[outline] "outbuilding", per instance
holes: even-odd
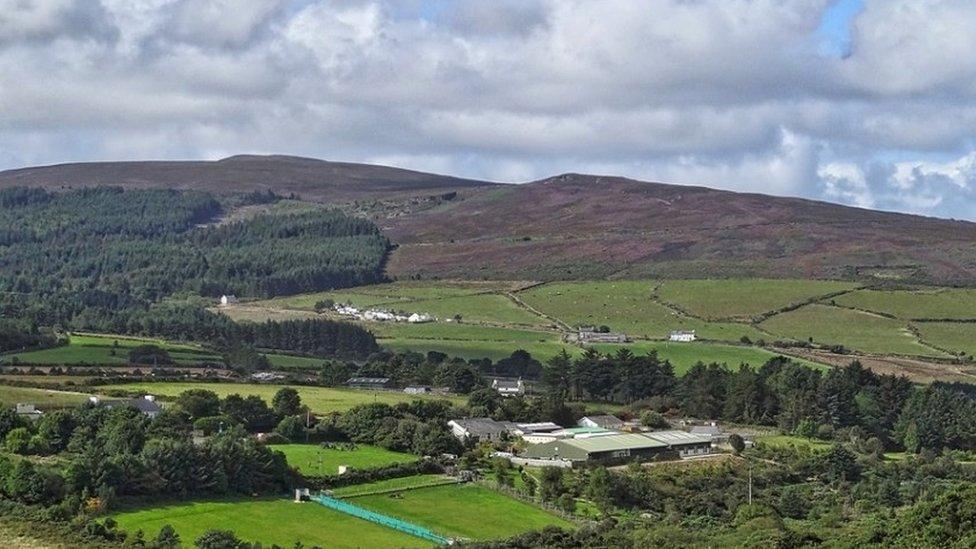
[[[616,434],[589,438],[577,438],[558,440],[530,446],[519,457],[540,460],[560,460],[571,461],[574,465],[592,462],[609,464],[622,463],[634,460],[647,460],[666,451],[669,446],[665,443],[639,434]]]
[[[704,455],[710,453],[712,444],[711,437],[703,435],[699,435],[679,430],[670,430],[645,433],[641,435],[666,444],[669,450],[677,452],[680,457],[688,457],[698,455]]]
[[[348,387],[362,389],[388,389],[391,385],[391,379],[384,377],[352,377],[344,384]]]

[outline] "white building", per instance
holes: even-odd
[[[499,380],[497,379],[492,381],[492,388],[498,392],[502,396],[511,396],[522,395],[525,391],[524,384],[521,378],[516,381]]]
[[[412,313],[406,320],[410,323],[425,323],[432,322],[435,320],[429,315],[416,313]]]
[[[693,329],[692,331],[671,331],[669,335],[669,341],[678,342],[692,342],[696,340],[696,333]]]
[[[233,304],[235,304],[239,301],[235,295],[222,295],[220,299],[220,304],[223,306],[227,306]]]

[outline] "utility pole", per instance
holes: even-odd
[[[752,493],[753,483],[752,468],[752,464],[750,460],[749,464],[748,475],[749,473],[748,484],[748,502],[750,506],[752,503]]]

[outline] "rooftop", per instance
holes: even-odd
[[[354,377],[347,380],[347,384],[351,383],[362,384],[379,384],[388,383],[390,380],[390,378],[380,377]]]
[[[662,431],[645,433],[636,436],[648,437],[661,442],[669,444],[688,444],[711,443],[711,436],[694,434],[683,431],[673,430],[668,431]]]
[[[631,449],[658,448],[668,446],[663,442],[658,441],[639,434],[618,434],[598,437],[579,439],[568,439],[559,441],[560,444],[567,444],[581,449],[589,453]]]

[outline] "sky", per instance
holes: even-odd
[[[817,199],[862,207],[976,220],[976,31],[976,2],[963,0],[401,0],[0,0],[0,169],[75,161],[153,159],[216,159],[240,153],[301,155],[332,160],[378,163],[494,181],[523,182],[568,172],[620,175],[639,179]]]

